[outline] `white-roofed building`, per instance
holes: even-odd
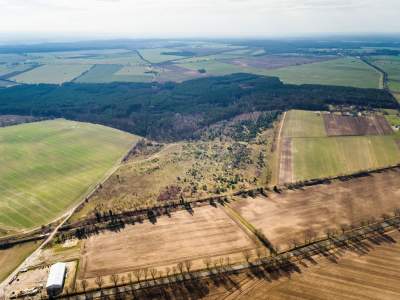
[[[51,266],[50,269],[46,286],[46,289],[49,296],[52,296],[57,294],[61,292],[63,288],[66,272],[66,264],[64,263],[59,262]]]

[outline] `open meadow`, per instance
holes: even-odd
[[[358,226],[363,222],[370,219],[379,217],[383,214],[393,215],[394,209],[400,207],[398,200],[400,193],[400,168],[391,170],[345,181],[335,180],[330,183],[317,185],[295,190],[288,190],[281,193],[269,193],[267,197],[259,196],[255,198],[238,199],[228,204],[235,210],[256,229],[260,229],[271,242],[282,250],[293,245],[294,240],[298,243],[303,242],[307,234],[313,233],[313,236],[323,237],[328,229],[340,231],[342,225],[349,226],[353,225]]]
[[[98,125],[69,121],[59,119],[57,120],[45,121],[0,128],[0,225],[20,230],[42,225],[51,221],[62,214],[94,186],[132,146],[136,140],[136,136],[110,128]]]

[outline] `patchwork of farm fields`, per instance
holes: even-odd
[[[335,180],[327,184],[322,184],[295,190],[286,190],[280,193],[271,193],[266,197],[261,196],[251,199],[243,199],[239,198],[228,205],[234,209],[246,220],[256,228],[261,229],[268,239],[282,250],[292,246],[294,241],[304,242],[307,232],[312,232],[318,237],[324,237],[327,229],[334,229],[340,231],[342,225],[351,226],[351,225],[360,226],[360,222],[374,218],[379,217],[383,214],[393,215],[394,209],[399,208],[400,182],[400,167],[379,173],[374,173],[364,177],[356,178],[347,181]]]
[[[23,73],[22,73],[10,78],[10,79],[20,83],[36,84],[37,83],[47,83],[58,84],[70,81],[79,76],[84,72],[90,69],[91,65],[44,65]]]
[[[308,111],[289,111],[286,115],[282,132],[279,182],[282,183],[349,174],[360,171],[384,167],[400,163],[400,149],[398,145],[398,138],[385,118],[379,115],[356,117]]]
[[[297,270],[291,273],[263,273],[257,276],[249,273],[242,273],[230,277],[231,285],[217,285],[210,281],[208,285],[208,294],[204,299],[267,299],[280,300],[305,300],[316,299],[320,300],[337,299],[345,300],[366,299],[375,299],[394,300],[400,298],[400,287],[398,283],[400,275],[400,234],[397,230],[380,237],[363,242],[357,252],[350,249],[341,249],[327,253],[309,261],[305,260],[296,264]]]
[[[98,125],[62,120],[53,120],[0,128],[0,226],[9,227],[16,229],[26,229],[45,224],[64,213],[66,209],[78,201],[90,188],[96,184],[117,161],[132,145],[136,140],[136,136],[110,128]]]

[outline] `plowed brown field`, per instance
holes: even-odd
[[[312,261],[304,261],[298,264],[298,271],[291,274],[283,274],[277,279],[267,274],[257,277],[251,274],[242,274],[230,277],[232,283],[228,289],[225,285],[211,286],[206,299],[272,299],[277,300],[306,299],[311,300],[334,299],[347,300],[370,299],[391,300],[400,299],[400,234],[397,230],[386,236],[377,243],[369,241],[364,243],[364,248],[369,249],[362,253],[340,250],[328,259],[321,256]]]
[[[395,208],[400,207],[400,168],[373,174],[365,177],[344,181],[336,180],[329,184],[323,184],[292,191],[285,191],[281,193],[272,193],[265,197],[242,199],[233,202],[229,205],[239,213],[256,228],[262,230],[266,236],[274,245],[278,245],[282,249],[291,245],[294,239],[298,242],[304,241],[305,233],[311,231],[320,236],[324,235],[326,229],[340,229],[340,224],[357,225],[363,220],[373,217],[379,217],[384,213],[392,214]]]
[[[345,136],[352,135],[356,136],[361,135],[383,135],[392,134],[393,131],[390,125],[384,117],[378,115],[371,117],[356,117],[340,115],[332,114],[324,114],[323,118],[326,130],[328,136]]]
[[[82,249],[82,262],[78,276],[87,278],[131,271],[138,268],[151,267],[163,267],[175,265],[186,260],[192,260],[195,268],[195,259],[201,263],[204,258],[232,255],[236,253],[242,258],[241,251],[253,249],[257,246],[252,239],[229,217],[221,207],[204,206],[195,209],[193,216],[186,211],[175,212],[172,217],[160,217],[155,225],[148,222],[141,224],[130,226],[117,233],[108,232],[93,236],[86,240]]]

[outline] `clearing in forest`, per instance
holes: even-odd
[[[55,120],[32,123],[0,128],[0,227],[20,229],[32,228],[49,222],[64,213],[66,209],[75,203],[97,183],[128,150],[136,140],[135,136],[121,131],[103,126],[60,119]]]

